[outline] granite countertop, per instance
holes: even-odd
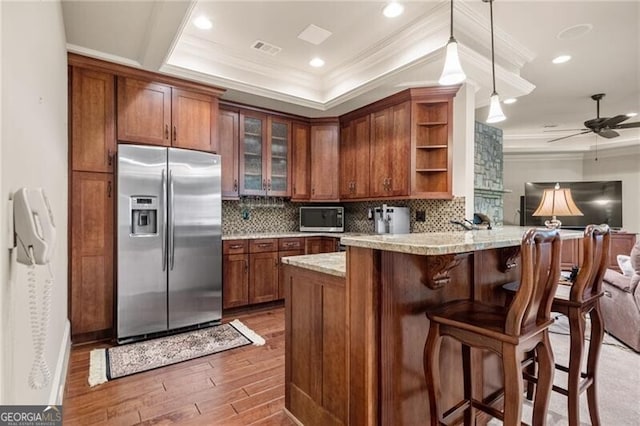
[[[479,250],[515,246],[520,244],[525,231],[531,227],[506,226],[489,230],[479,230],[459,232],[418,233],[410,234],[388,235],[346,236],[341,239],[341,243],[347,246],[351,246],[421,255],[436,255],[462,253]],[[577,239],[583,237],[583,231],[569,231],[561,230],[561,239]]]
[[[307,255],[284,257],[281,260],[286,264],[311,270],[340,277],[346,277],[346,252],[334,252],[332,253],[327,253]]]
[[[222,240],[247,239],[285,238],[304,237],[314,237],[319,236],[339,238],[346,236],[361,236],[367,234],[359,233],[348,233],[312,232],[291,231],[293,232],[267,233],[248,233],[226,234],[222,234]]]

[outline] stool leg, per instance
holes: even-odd
[[[522,352],[513,345],[504,343],[503,346],[502,360],[504,377],[504,420],[503,424],[507,426],[521,425],[522,403],[524,387],[522,373],[522,360],[523,356]]]
[[[430,412],[430,422],[432,426],[440,426],[440,414],[437,403],[441,396],[440,385],[440,378],[439,355],[442,338],[440,334],[440,325],[431,320],[427,341],[424,348],[424,373],[427,386]]]
[[[581,368],[584,343],[584,318],[582,312],[578,309],[569,309],[568,315],[570,328],[570,343],[569,366],[569,370],[567,387],[568,393],[568,418],[570,426],[578,426],[580,423],[579,400],[579,389],[581,377]]]
[[[546,417],[550,399],[554,373],[555,369],[554,360],[549,337],[548,330],[543,332],[543,339],[536,349],[536,355],[538,363],[538,383],[536,387],[536,391],[534,403],[532,426],[544,426],[546,423]]]
[[[592,379],[592,383],[587,390],[587,397],[590,416],[592,426],[600,426],[600,420],[597,399],[597,373],[598,361],[604,334],[604,328],[602,315],[598,301],[590,312],[591,326],[591,337],[589,345],[589,349],[587,363],[587,377]]]

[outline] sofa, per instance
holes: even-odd
[[[606,331],[639,353],[640,350],[640,240],[633,247],[629,257],[631,267],[628,276],[610,269],[606,270],[603,280],[603,287],[604,295],[601,299],[601,307]]]

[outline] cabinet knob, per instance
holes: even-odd
[[[312,195],[316,194],[315,193],[315,188],[312,188]]]
[[[266,179],[263,179],[262,188],[264,190],[266,190]]]
[[[243,261],[245,262],[245,273],[248,273],[248,262],[247,260]]]
[[[112,189],[112,185],[111,180],[108,181],[107,190],[107,194],[108,198],[111,198]]]
[[[268,179],[267,182],[267,190],[270,191],[271,191],[272,188],[271,183],[271,179]]]
[[[108,148],[107,157],[108,165],[111,166],[112,164],[112,151],[109,149]]]
[[[169,140],[169,128],[168,124],[165,124],[165,139]]]
[[[175,142],[177,139],[177,129],[175,125],[173,127],[173,141]]]
[[[238,190],[238,180],[236,179],[234,179],[234,184],[233,188],[234,192],[237,192]]]

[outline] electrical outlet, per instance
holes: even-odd
[[[416,213],[416,222],[426,222],[426,214],[425,210],[417,210]]]

